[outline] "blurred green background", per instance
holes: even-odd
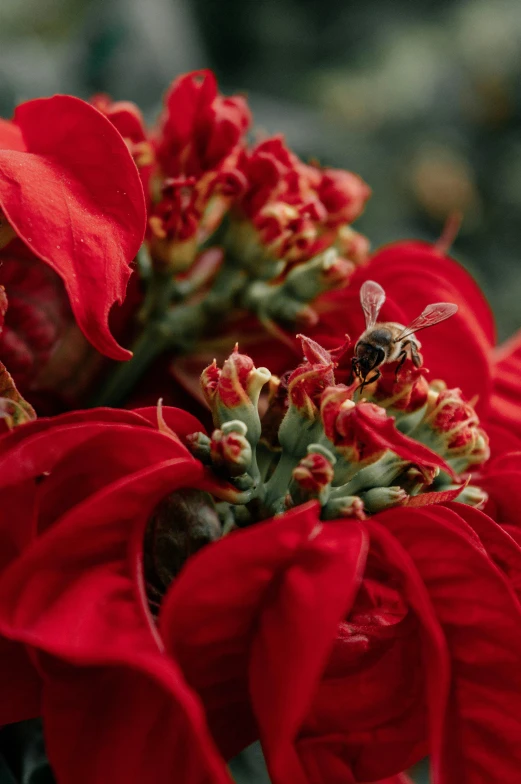
[[[497,316],[500,339],[521,326],[521,3],[517,0],[371,0],[357,3],[335,0],[0,0],[0,113],[8,117],[18,101],[65,91],[87,98],[95,91],[108,91],[114,98],[135,100],[152,120],[159,108],[162,93],[176,74],[203,66],[215,69],[223,92],[247,91],[260,132],[283,132],[298,154],[359,172],[375,192],[358,227],[370,237],[374,246],[404,237],[438,238],[447,215],[458,208],[464,212],[463,225],[454,252],[483,286]],[[234,771],[241,782],[255,782],[256,754],[238,761]]]

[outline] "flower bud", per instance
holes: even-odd
[[[322,511],[321,517],[325,520],[332,520],[340,518],[362,520],[366,520],[366,515],[364,509],[364,503],[360,497],[356,496],[345,496],[329,500]]]
[[[262,431],[261,441],[272,451],[280,451],[280,446],[278,436],[279,429],[288,409],[287,379],[290,373],[286,373],[282,378],[272,375],[269,382],[268,399],[268,404],[261,421]]]
[[[488,501],[488,494],[484,490],[477,486],[469,484],[462,491],[455,500],[458,502],[472,506],[478,509],[483,509]]]
[[[319,413],[321,395],[326,388],[335,383],[333,370],[337,363],[328,351],[312,340],[302,335],[298,335],[306,361],[295,369],[290,375],[287,382],[289,407],[279,429],[279,441],[282,447],[289,453],[297,457],[303,457],[307,451],[307,447],[322,435],[322,428]]]
[[[262,387],[271,377],[270,371],[265,368],[256,368],[250,357],[240,353],[236,344],[234,351],[224,363],[222,370],[218,368],[215,361],[202,372],[201,379],[202,391],[211,409],[215,427],[220,428],[226,422],[237,420],[243,422],[247,429],[247,437],[252,447],[256,446],[260,437],[261,429],[257,406]]]
[[[326,388],[321,398],[321,415],[325,433],[328,438],[348,462],[360,463],[364,462],[368,464],[379,459],[387,448],[372,437],[368,425],[368,420],[372,420],[376,423],[387,420],[387,415],[384,410],[373,404],[364,402],[357,404],[352,400],[352,390],[343,385]],[[367,418],[359,415],[367,414]]]
[[[299,463],[292,472],[292,480],[290,484],[289,491],[292,500],[295,505],[314,499],[318,499],[322,506],[326,503],[329,496],[331,482],[333,482],[335,458],[330,451],[323,447],[313,444],[308,447],[308,454]]]
[[[194,260],[197,250],[197,231],[202,214],[199,202],[198,188],[194,177],[178,177],[165,180],[161,190],[161,199],[152,207],[149,219],[150,236],[149,241],[150,253],[155,263],[175,273],[182,272],[188,269]]]
[[[398,363],[394,362],[382,365],[380,369],[381,376],[371,389],[370,395],[373,400],[386,409],[391,408],[395,411],[411,413],[423,407],[427,402],[429,387],[425,374],[425,369],[416,368],[410,360],[406,360],[396,375]]]
[[[424,421],[440,445],[438,448],[457,465],[459,471],[463,471],[471,465],[479,464],[487,460],[490,453],[487,435],[479,425],[479,419],[472,405],[463,400],[460,389],[447,389],[443,383],[437,382],[430,389],[427,411]]]
[[[327,212],[326,224],[330,226],[337,226],[351,223],[359,217],[363,211],[366,203],[371,195],[371,189],[360,177],[350,171],[335,169],[325,169],[321,171],[322,176],[318,191],[319,197]]]
[[[242,421],[231,421],[224,424],[222,429],[217,429],[212,433],[210,449],[211,460],[215,467],[223,469],[232,477],[239,476],[247,471],[252,461],[252,448],[246,437],[247,429]]]
[[[370,249],[370,243],[367,237],[354,230],[349,226],[342,226],[338,229],[336,245],[340,253],[350,261],[357,265],[361,264],[368,260]]]
[[[390,487],[379,487],[371,489],[361,495],[364,505],[365,510],[371,514],[374,514],[383,510],[397,506],[402,506],[406,504],[409,496],[405,490],[398,486],[392,486]]]
[[[13,379],[3,364],[0,361],[0,420],[8,431],[14,427],[36,419],[36,413],[32,407],[20,394],[17,389]],[[4,430],[2,425],[0,432]]]
[[[186,438],[186,444],[191,453],[202,462],[206,464],[210,464],[210,450],[211,440],[207,435],[201,432],[196,432],[188,435]]]
[[[295,266],[289,273],[283,284],[283,289],[286,295],[301,302],[310,302],[323,293],[336,288],[340,288],[346,284],[354,271],[353,264],[340,257],[335,249],[331,248],[304,263]]]

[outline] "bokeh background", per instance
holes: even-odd
[[[465,218],[453,251],[484,287],[496,314],[500,339],[521,326],[521,2],[517,0],[322,0],[0,0],[0,114],[9,117],[16,103],[37,96],[69,91],[85,98],[100,90],[138,103],[150,120],[158,113],[162,93],[176,74],[206,66],[215,69],[223,92],[247,92],[260,133],[284,132],[290,145],[303,157],[359,172],[375,192],[358,227],[370,237],[374,246],[408,236],[436,240],[449,213],[462,209]],[[236,765],[237,777],[250,782],[255,779],[247,759]]]

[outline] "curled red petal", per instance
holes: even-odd
[[[0,458],[0,487],[6,487],[13,483],[35,478],[52,470],[53,466],[66,455],[68,451],[74,448],[79,444],[98,434],[105,432],[113,433],[116,438],[118,432],[127,430],[139,438],[139,428],[128,424],[117,424],[95,420],[91,421],[69,424],[57,424],[53,427],[37,431],[32,435],[23,440],[18,440],[11,449],[5,451]],[[184,448],[172,439],[167,439],[167,443],[171,445],[172,453],[186,452]]]
[[[511,534],[485,513],[468,505],[459,503],[447,503],[448,507],[465,520],[465,521],[478,536],[492,560],[505,574],[519,599],[521,600],[521,549]]]
[[[368,541],[364,528],[346,527],[343,521],[325,525],[310,538],[307,553],[304,548],[296,563],[287,567],[278,604],[272,601],[264,605],[256,627],[257,633],[251,649],[250,670],[250,692],[270,773],[274,782],[310,782],[309,774],[298,757],[294,742],[334,643],[338,623],[349,611],[357,592],[365,563]]]
[[[131,270],[129,265],[138,250],[144,235],[146,218],[143,192],[137,169],[121,136],[103,115],[87,103],[71,96],[56,96],[48,99],[35,99],[17,107],[14,121],[21,132],[27,152],[16,149],[0,149],[0,205],[16,233],[35,254],[57,272],[63,280],[78,324],[86,336],[99,351],[115,359],[127,359],[131,354],[119,346],[111,335],[108,326],[109,311],[114,303],[123,301]]]
[[[462,485],[448,490],[442,491],[425,492],[415,496],[410,497],[407,502],[407,506],[417,508],[442,503],[447,503],[456,499],[466,485]]]
[[[372,410],[378,408],[372,404],[360,403],[355,407],[356,416],[361,419],[367,432],[371,434],[374,443],[379,445],[381,449],[389,449],[402,458],[420,466],[437,467],[449,474],[453,478],[457,480],[457,476],[449,465],[436,453],[417,441],[401,433],[395,426],[394,417],[378,418],[373,417]]]
[[[130,784],[146,781],[155,784],[181,776],[189,784],[230,784],[230,779],[208,733],[201,706],[184,681],[174,661],[166,658],[146,607],[141,569],[142,538],[147,517],[158,501],[174,488],[196,484],[202,470],[193,460],[171,460],[127,476],[72,509],[5,573],[1,580],[0,628],[8,638],[34,649],[39,669],[44,673],[43,712],[48,754],[58,779],[66,784],[100,784],[123,779]]]
[[[495,351],[493,370],[493,387],[491,403],[490,419],[493,424],[505,429],[521,440],[521,331],[519,331]]]
[[[26,439],[49,430],[57,426],[96,423],[118,423],[149,427],[153,424],[135,412],[123,409],[103,408],[96,408],[83,411],[73,411],[54,417],[45,417],[26,424],[22,428],[18,428],[0,439],[0,459],[17,444]]]
[[[521,695],[521,608],[510,583],[488,556],[482,545],[468,534],[467,526],[453,510],[437,507],[429,510],[417,510],[414,527],[410,525],[399,511],[392,510],[382,513],[380,519],[409,553],[426,586],[446,638],[451,656],[453,685],[444,728],[444,742],[441,754],[433,754],[434,780],[443,784],[480,784],[485,781],[508,781],[517,777],[521,762],[521,722],[517,708]]]
[[[501,523],[508,523],[521,528],[521,450],[501,455],[486,466],[480,478],[480,486],[487,492],[489,497],[485,510]]]
[[[40,534],[65,512],[108,485],[136,472],[167,460],[182,458],[196,462],[177,441],[156,430],[131,427],[124,425],[115,425],[93,434],[65,452],[60,461],[55,463],[51,472],[39,489],[38,500],[38,526]]]
[[[250,706],[250,693],[273,780],[301,782],[307,779],[293,747],[293,738],[334,640],[338,620],[348,608],[356,590],[365,555],[365,538],[362,529],[335,523],[325,525],[319,522],[317,504],[308,504],[288,513],[281,519],[262,524],[224,539],[192,558],[166,597],[160,616],[160,627],[168,649],[180,661],[189,681],[199,692],[205,704],[214,735],[225,755],[235,753],[255,736],[256,729]],[[253,627],[256,631],[252,641],[249,632]],[[242,724],[235,721],[238,710]]]
[[[340,639],[332,661],[326,671],[302,728],[299,744],[302,753],[314,757],[316,770],[326,769],[331,772],[333,783],[341,783],[339,761],[349,759],[357,781],[371,781],[407,768],[425,756],[429,749],[428,740],[432,751],[441,747],[442,730],[449,686],[449,663],[445,640],[423,582],[409,555],[395,538],[380,523],[380,514],[361,524],[369,530],[371,544],[368,562],[395,587],[409,611],[401,622],[392,624],[384,633],[383,644],[374,651],[365,650],[352,661],[349,640]],[[401,514],[413,527],[417,516],[416,510],[401,509]],[[348,629],[351,620],[348,615],[346,622]]]

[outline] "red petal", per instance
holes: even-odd
[[[274,599],[265,604],[256,626],[257,633],[252,645],[250,663],[250,692],[270,773],[274,782],[309,782],[309,775],[298,758],[294,742],[325,666],[335,640],[338,623],[349,611],[358,589],[366,557],[367,539],[362,528],[348,526],[341,522],[326,524],[299,555],[297,563],[287,566],[282,583],[277,584],[280,591],[279,603],[275,604]]]
[[[72,411],[55,417],[43,418],[26,424],[22,427],[16,429],[0,438],[0,459],[17,444],[28,438],[60,426],[81,424],[110,423],[128,424],[137,426],[150,427],[151,423],[135,412],[122,409],[104,408],[98,408],[82,411]]]
[[[466,485],[462,485],[460,486],[446,491],[430,492],[425,492],[415,496],[410,497],[406,506],[416,508],[453,501],[462,491]]]
[[[357,781],[371,781],[404,769],[421,759],[427,752],[427,730],[425,724],[427,705],[432,751],[441,747],[442,727],[449,686],[449,664],[445,641],[427,592],[412,561],[399,542],[378,523],[380,515],[362,523],[369,530],[371,542],[369,561],[376,559],[376,570],[392,585],[396,586],[410,610],[403,620],[389,628],[380,649],[363,651],[353,662],[347,642],[340,640],[332,664],[328,667],[301,732],[299,747],[303,753],[314,756],[316,768],[334,771],[339,760],[349,759]],[[419,513],[403,509],[401,513],[413,528]],[[338,775],[330,781],[340,784],[342,778]]]
[[[494,384],[491,403],[490,419],[496,425],[506,429],[517,437],[521,439],[521,332],[518,332],[497,350],[493,370],[493,380]]]
[[[489,500],[486,507],[487,512],[493,516],[499,523],[509,523],[521,527],[521,451],[504,454],[487,465],[479,480],[480,486],[489,494]]]
[[[521,601],[521,549],[518,544],[507,531],[486,514],[465,504],[457,503],[450,503],[446,505],[462,518],[474,531],[478,535],[488,554],[495,563],[507,577],[518,597]]]
[[[508,581],[488,557],[483,549],[469,537],[461,518],[450,510],[438,507],[434,510],[418,510],[414,527],[409,525],[401,512],[391,510],[380,515],[381,521],[397,538],[410,554],[427,588],[446,637],[452,661],[453,685],[445,729],[444,747],[441,756],[433,755],[434,781],[443,784],[481,784],[485,781],[515,781],[521,765],[521,721],[518,710],[521,692],[521,608]]]
[[[1,690],[0,705],[0,726],[36,717],[41,714],[40,698],[41,688],[41,681],[25,648],[16,643],[0,637],[0,686]]]
[[[71,450],[84,441],[104,432],[113,433],[115,438],[119,430],[127,429],[138,437],[141,429],[123,424],[116,425],[110,422],[95,421],[84,423],[59,425],[37,432],[32,436],[22,440],[0,456],[0,487],[5,487],[11,484],[34,478],[52,470],[55,464]],[[181,448],[171,439],[167,439],[174,452],[178,452]]]
[[[108,781],[161,783],[179,776],[189,784],[231,784],[207,732],[201,707],[182,679],[175,662],[166,658],[146,608],[141,569],[142,536],[148,515],[160,499],[177,487],[195,485],[201,472],[195,461],[171,460],[123,478],[70,511],[3,575],[1,586],[0,628],[7,636],[41,652],[37,657],[45,678],[43,707],[48,753],[58,779],[65,784],[103,784]]]
[[[160,617],[160,625],[168,648],[181,662],[188,679],[203,697],[214,734],[226,755],[236,753],[244,742],[256,736],[252,716],[246,726],[250,693],[273,781],[308,782],[293,746],[293,740],[334,640],[338,621],[347,610],[356,590],[365,553],[363,530],[358,526],[349,527],[342,523],[323,524],[318,521],[316,504],[300,507],[281,518],[230,536],[192,558],[166,598]],[[237,709],[243,723],[237,723]]]
[[[38,524],[40,533],[73,506],[78,505],[89,496],[126,476],[164,461],[179,458],[193,460],[179,442],[157,431],[120,425],[115,425],[84,440],[75,447],[68,449],[59,462],[54,465],[51,473],[41,485],[38,496],[39,510]]]
[[[11,150],[26,151],[26,146],[24,142],[22,134],[19,127],[13,122],[0,118],[0,150],[4,149]]]
[[[450,466],[436,453],[417,441],[401,433],[395,426],[394,417],[380,418],[375,418],[372,412],[375,407],[371,404],[359,403],[354,410],[356,416],[364,422],[363,426],[374,443],[384,449],[388,449],[404,459],[419,466],[438,467],[455,479],[458,478]]]
[[[0,149],[0,205],[17,234],[36,254],[63,278],[78,325],[99,351],[115,359],[126,359],[131,355],[116,343],[108,328],[109,311],[115,302],[122,302],[131,270],[129,264],[136,254],[144,235],[146,218],[143,191],[136,167],[121,136],[107,119],[89,104],[70,96],[54,96],[54,98],[33,100],[19,106],[15,114],[15,121],[22,133],[28,151]]]
[[[504,425],[496,424],[497,419],[494,410],[496,408],[493,394],[492,401],[492,411],[490,415],[494,421],[488,420],[483,423],[489,439],[489,444],[492,458],[507,452],[521,451],[521,432],[518,436],[510,427],[512,422],[505,422]]]

